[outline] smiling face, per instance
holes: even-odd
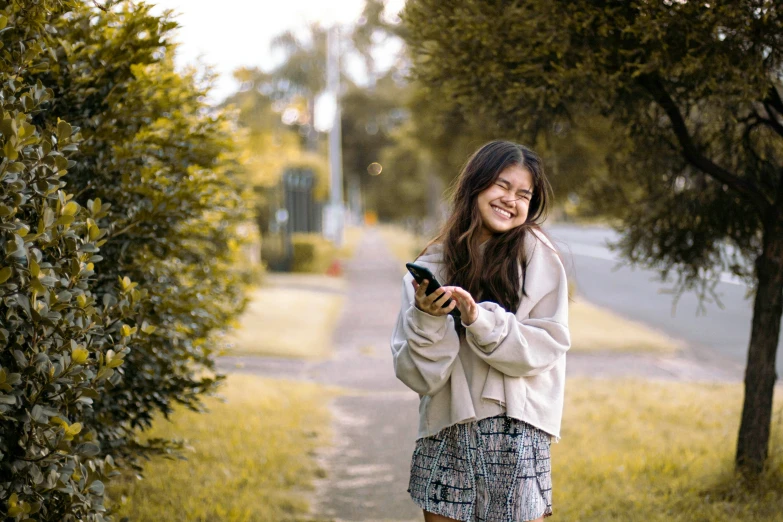
[[[491,185],[478,194],[477,203],[483,226],[481,243],[492,235],[506,232],[525,223],[533,189],[533,177],[529,170],[523,166],[517,165],[511,165],[503,170]]]

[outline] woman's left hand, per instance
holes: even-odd
[[[472,324],[478,317],[478,306],[469,292],[458,286],[447,286],[446,289],[452,293],[452,299],[455,299],[457,303],[457,308],[459,309],[462,322],[466,325]]]

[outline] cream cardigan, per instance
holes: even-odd
[[[523,297],[516,313],[508,312],[494,302],[478,302],[478,319],[466,328],[466,334],[461,341],[454,328],[454,318],[450,315],[434,316],[420,310],[415,305],[412,277],[408,272],[403,278],[402,303],[391,339],[394,369],[398,379],[420,396],[418,438],[430,436],[451,425],[477,420],[503,413],[526,422],[548,433],[554,442],[559,441],[564,396],[566,353],[571,344],[568,326],[568,290],[565,270],[551,243],[540,233],[526,233],[525,246],[528,262],[525,286],[528,297]],[[441,284],[446,284],[441,259],[442,245],[434,244],[415,262],[430,269]]]

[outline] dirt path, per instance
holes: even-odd
[[[367,229],[354,256],[345,266],[345,306],[333,337],[334,355],[330,360],[310,362],[274,358],[226,357],[220,359],[219,366],[223,371],[238,371],[269,376],[314,380],[351,389],[352,393],[332,401],[335,444],[320,456],[329,474],[319,485],[312,512],[317,518],[350,521],[421,521],[421,511],[414,505],[406,491],[410,461],[416,434],[418,396],[397,380],[393,372],[389,341],[399,307],[402,273],[400,263],[393,257],[377,231]],[[569,376],[615,377],[624,376],[671,380],[736,380],[742,378],[739,369],[710,367],[694,354],[686,356],[667,356],[639,354],[600,355],[571,353],[568,357],[567,371]]]

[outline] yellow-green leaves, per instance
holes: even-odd
[[[107,366],[103,366],[98,371],[95,379],[97,383],[105,379],[107,379],[113,375],[114,371],[113,369]]]
[[[114,369],[122,365],[124,361],[125,352],[116,352],[110,348],[106,353],[99,356],[101,366],[96,375],[96,381],[107,379],[113,375],[115,370]]]
[[[47,206],[44,211],[43,216],[43,222],[45,227],[48,228],[52,225],[55,219],[55,214],[51,207]]]
[[[141,330],[142,332],[149,335],[155,332],[157,328],[156,326],[148,324],[146,320],[142,323]]]
[[[12,268],[7,266],[0,269],[0,284],[4,283],[9,279],[12,274]]]
[[[101,236],[101,230],[96,223],[92,218],[87,218],[88,235],[89,241],[93,241]]]
[[[30,273],[32,277],[36,278],[39,276],[40,272],[40,268],[35,258],[31,257],[29,261],[29,267]]]
[[[100,197],[93,200],[88,200],[87,206],[91,213],[91,217],[94,219],[98,219],[107,215],[110,208],[111,208],[111,204],[102,204]]]
[[[115,368],[121,365],[124,361],[124,353],[116,353],[110,349],[105,355],[105,364],[110,368]]]
[[[18,130],[17,137],[21,139],[20,146],[24,146],[28,144],[28,139],[36,133],[36,127],[26,121],[22,121],[20,126]],[[25,98],[24,96],[25,100],[31,100],[28,94]]]
[[[72,132],[72,128],[70,124],[62,120],[58,120],[57,127],[57,134],[58,140],[62,141],[66,140],[70,137]]]
[[[125,276],[121,278],[118,277],[120,285],[121,291],[126,292],[134,288],[138,285],[138,283],[132,282],[128,276]]]
[[[17,229],[16,232],[20,237],[26,237],[30,229],[28,225],[24,224],[19,224]]]
[[[34,278],[30,280],[30,286],[33,290],[39,294],[43,293],[46,290],[44,286],[38,278]]]
[[[7,170],[10,172],[14,173],[18,173],[23,172],[25,168],[25,164],[21,162],[13,162],[8,165]]]
[[[88,360],[89,354],[88,350],[81,346],[72,350],[71,357],[72,361],[76,364],[82,364]]]
[[[80,205],[73,201],[71,201],[63,208],[62,213],[64,215],[71,216],[75,216],[80,209]]]
[[[7,140],[13,137],[15,138],[17,134],[17,123],[15,118],[11,117],[5,117],[0,123],[0,134]]]
[[[33,256],[29,256],[29,269],[31,277],[30,280],[30,287],[34,292],[34,294],[39,294],[45,292],[45,287],[41,280],[43,274],[40,269],[39,264]]]
[[[31,512],[31,507],[29,503],[19,500],[17,493],[12,493],[9,498],[8,503],[8,515],[13,517],[17,517],[18,515],[27,514]]]
[[[6,142],[3,147],[3,151],[6,157],[10,160],[16,160],[18,157],[18,153],[14,143],[16,139],[12,138],[8,138]]]
[[[0,368],[0,390],[7,392],[12,391],[12,385],[17,384],[21,379],[20,373],[11,373],[9,374],[5,368]]]
[[[76,217],[81,207],[79,204],[74,201],[71,201],[66,204],[63,202],[60,210],[61,216],[54,221],[54,225],[62,225],[66,227],[70,226],[76,219]]]
[[[74,221],[74,217],[70,215],[63,215],[56,220],[54,224],[57,225],[69,226]]]
[[[59,417],[53,417],[51,420],[52,423],[58,425],[62,427],[65,433],[64,440],[68,441],[73,440],[74,436],[80,433],[82,429],[82,424],[77,422],[77,423],[70,424],[66,421]]]

